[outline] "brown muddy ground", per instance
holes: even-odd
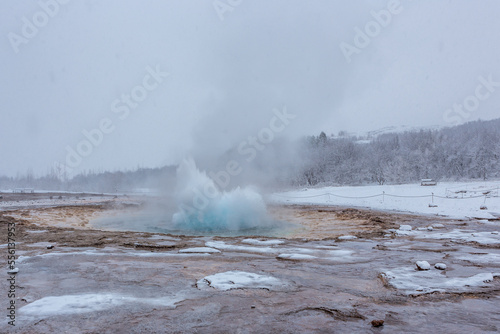
[[[417,276],[422,273],[413,269],[417,260],[446,263],[448,267],[444,272],[433,268],[428,273],[444,279],[465,278],[484,273],[500,273],[500,243],[496,243],[498,223],[482,224],[475,221],[461,221],[348,208],[307,206],[271,206],[269,211],[275,218],[301,224],[305,227],[295,234],[273,239],[269,244],[258,244],[269,238],[245,237],[196,237],[137,232],[102,231],[92,229],[91,219],[138,209],[119,198],[100,203],[47,207],[22,207],[0,211],[0,224],[5,236],[8,222],[16,222],[16,250],[19,272],[16,276],[16,327],[9,326],[6,319],[1,325],[0,332],[43,333],[332,333],[359,332],[390,333],[413,332],[443,332],[466,333],[495,332],[500,329],[500,281],[496,278],[479,286],[449,286],[436,284],[443,291],[426,293],[424,288],[437,286]],[[282,282],[281,287],[239,287],[225,291],[210,286],[203,289],[204,277],[229,271],[239,271],[269,276]],[[458,228],[490,234],[493,238],[477,242],[446,238],[426,238],[427,233],[434,237],[439,232],[423,230],[434,223],[444,224],[438,231],[451,232]],[[422,285],[424,290],[396,287],[382,274],[401,269],[408,270],[409,280]],[[400,235],[394,230],[405,224],[422,229],[421,234]],[[207,246],[218,249],[217,253],[183,253],[186,249]],[[8,291],[7,275],[3,272],[0,289]],[[371,324],[371,320],[384,320],[384,326],[375,328]],[[354,240],[339,240],[340,235],[357,236]],[[2,245],[0,250],[7,258],[7,245]],[[287,254],[302,255],[294,259],[283,255]],[[6,308],[8,300],[2,296],[2,303]]]

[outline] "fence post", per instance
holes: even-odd
[[[383,202],[385,202],[385,191],[383,191]]]
[[[434,194],[432,191],[432,203],[434,203]]]

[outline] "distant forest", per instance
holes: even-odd
[[[341,136],[337,137],[328,136],[324,133],[306,138],[301,145],[300,157],[305,162],[301,170],[293,181],[298,185],[306,185],[327,184],[331,185],[396,184],[416,182],[424,178],[430,178],[438,180],[483,180],[500,177],[500,119],[470,122],[459,126],[437,130],[424,130],[400,133],[382,134],[373,139]]]
[[[317,136],[309,136],[292,145],[278,140],[259,155],[251,165],[246,166],[246,178],[236,179],[232,185],[247,183],[265,184],[270,187],[338,185],[395,184],[417,182],[424,178],[430,178],[440,181],[455,181],[496,179],[500,178],[500,119],[488,121],[476,121],[449,128],[381,134],[375,137],[363,137],[351,136],[344,132],[335,135],[327,135],[323,132]],[[168,190],[175,188],[175,178],[176,166],[167,166],[162,168],[141,168],[135,171],[97,172],[88,171],[68,179],[53,171],[43,177],[35,177],[31,172],[15,177],[0,176],[0,189],[5,190],[21,187],[48,190],[85,191],[92,192],[122,192],[137,191],[141,189]],[[219,158],[221,167],[230,159],[238,159],[235,149]]]
[[[135,191],[140,191],[143,189],[151,189],[156,190],[172,188],[176,170],[176,166],[169,166],[161,168],[140,168],[135,171],[95,172],[91,171],[76,175],[75,177],[68,179],[62,177],[54,171],[45,176],[39,177],[34,177],[30,171],[25,175],[14,177],[10,177],[0,176],[0,189],[3,190],[19,188],[32,188],[40,190],[65,191],[107,193],[115,193]]]

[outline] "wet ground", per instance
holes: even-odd
[[[6,234],[8,222],[15,223],[17,265],[19,272],[16,276],[16,332],[25,333],[322,333],[369,332],[377,333],[426,332],[482,333],[499,331],[500,327],[500,221],[452,220],[441,217],[419,216],[348,208],[305,206],[270,206],[269,211],[276,219],[289,221],[302,227],[280,237],[197,237],[156,233],[94,230],[91,222],[97,218],[140,210],[141,202],[120,198],[108,198],[90,203],[76,202],[69,205],[20,205],[0,210],[0,223]],[[428,261],[431,270],[419,271],[414,264],[418,261]],[[8,280],[1,279],[0,290],[8,291]],[[13,331],[4,319],[0,332]],[[372,327],[372,320],[384,320],[383,327]],[[436,262],[446,264],[446,270],[435,269]],[[7,260],[7,244],[0,246]],[[2,305],[10,301],[2,296]]]

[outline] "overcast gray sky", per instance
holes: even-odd
[[[260,132],[274,118],[273,109],[285,110],[296,116],[279,135],[293,137],[325,131],[329,134],[342,130],[361,132],[394,125],[447,126],[467,121],[500,117],[500,24],[500,1],[392,1],[202,0],[197,1],[169,0],[132,1],[128,0],[51,0],[29,1],[6,0],[0,2],[0,58],[1,62],[0,97],[3,102],[0,114],[0,175],[13,175],[31,168],[38,174],[44,173],[57,162],[61,165],[71,164],[73,174],[86,169],[131,169],[138,166],[153,167],[176,163],[189,154],[218,154]],[[72,150],[80,156],[68,162],[68,153]],[[468,109],[453,109],[455,104],[465,104]],[[85,136],[83,131],[89,131],[93,144]]]

